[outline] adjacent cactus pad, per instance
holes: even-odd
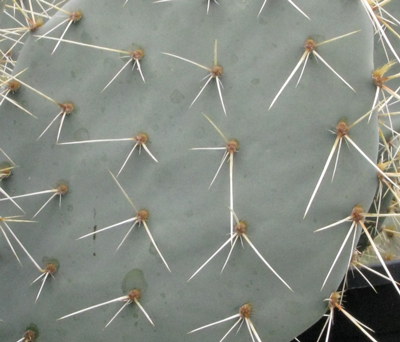
[[[28,323],[38,324],[41,341],[191,341],[219,341],[235,322],[245,323],[237,335],[231,333],[225,340],[290,341],[318,320],[327,310],[327,299],[340,286],[361,229],[355,222],[364,221],[362,216],[318,233],[314,231],[347,217],[357,205],[368,211],[378,184],[378,118],[376,110],[369,115],[377,88],[372,81],[374,36],[371,23],[361,1],[310,0],[306,1],[253,1],[142,1],[70,0],[64,5],[51,5],[49,1],[7,1],[1,23],[4,29],[19,27],[13,16],[26,27],[22,46],[17,35],[0,43],[3,54],[0,147],[5,152],[3,174],[10,169],[13,175],[1,178],[0,214],[3,218],[0,244],[1,340],[17,340]],[[237,318],[187,335],[193,330],[226,317]],[[101,309],[83,311],[100,303]],[[40,270],[39,283],[31,284]],[[23,266],[18,264],[10,244]]]

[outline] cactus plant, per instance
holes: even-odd
[[[40,340],[117,340],[186,341],[219,340],[231,326],[225,322],[187,336],[190,331],[226,317],[246,323],[250,337],[242,331],[226,340],[291,341],[326,312],[326,300],[337,289],[345,273],[360,229],[342,221],[339,227],[315,235],[313,231],[346,217],[357,205],[368,211],[378,184],[378,118],[376,110],[369,115],[377,87],[372,83],[374,37],[372,25],[361,1],[344,2],[323,0],[296,3],[301,11],[285,2],[239,1],[155,1],[71,0],[58,6],[47,1],[12,1],[7,0],[1,28],[16,28],[12,16],[31,24],[24,31],[24,46],[16,42],[10,30],[0,31],[8,38],[3,41],[2,93],[0,146],[16,164],[12,176],[2,182],[2,190],[27,213],[27,220],[40,213],[31,224],[6,223],[25,252],[21,268],[4,240],[2,244],[0,289],[4,297],[0,310],[1,338],[17,340],[27,323],[34,322],[40,329]],[[140,301],[148,315],[139,314],[140,305],[131,305],[121,311],[113,304],[59,321],[55,320],[112,300],[140,303],[129,295],[132,290],[140,290]],[[45,266],[52,256],[63,266],[55,273],[43,269],[40,299],[36,302],[38,288],[30,285],[42,258]],[[307,65],[297,86],[289,82],[272,108],[268,108],[302,56]],[[23,214],[6,195],[0,205],[3,217]],[[68,182],[68,192],[47,189],[62,180]],[[211,255],[215,257],[188,283],[188,279]],[[61,119],[57,129],[42,130],[57,118]],[[243,238],[252,244],[243,249],[233,243]],[[225,240],[231,251],[215,253]],[[354,240],[342,243],[351,230],[355,232]],[[349,132],[340,128],[346,123],[355,123]],[[339,158],[332,162],[335,141]],[[63,199],[43,197],[49,191]],[[192,149],[214,149],[214,153]],[[124,244],[114,252],[123,237]],[[112,317],[112,324],[101,330]]]

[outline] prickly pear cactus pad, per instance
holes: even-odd
[[[226,341],[250,340],[249,331],[260,341],[289,342],[325,314],[328,296],[340,285],[352,252],[353,236],[349,237],[328,277],[326,277],[352,225],[350,221],[317,233],[313,231],[348,217],[357,204],[368,211],[377,186],[378,127],[376,115],[357,122],[371,108],[376,90],[371,80],[373,65],[373,28],[360,1],[296,0],[299,10],[286,1],[268,1],[259,15],[263,1],[167,1],[163,2],[139,1],[70,0],[60,10],[43,1],[32,1],[33,12],[40,13],[48,9],[43,26],[27,32],[17,61],[2,70],[2,93],[0,146],[16,165],[11,176],[0,183],[2,189],[27,213],[22,219],[36,222],[0,222],[24,267],[20,267],[3,233],[0,243],[1,340],[18,340],[31,321],[40,328],[40,340],[97,341],[198,341],[218,341],[237,321],[246,322],[237,335],[231,332]],[[5,10],[24,24],[33,20],[29,1],[9,2]],[[24,214],[2,193],[0,212],[3,218]],[[3,13],[3,28],[20,25]],[[188,334],[192,330],[234,316],[231,320]],[[60,318],[100,303],[105,305],[56,321]],[[54,258],[58,261],[56,273],[51,273],[47,263]],[[8,82],[18,80],[20,88],[11,92]],[[0,48],[6,53],[13,43],[6,40]],[[340,151],[333,181],[332,176],[337,161],[332,149]],[[131,290],[139,290],[139,297],[130,296]],[[127,303],[117,317],[112,317]]]

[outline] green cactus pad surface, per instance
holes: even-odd
[[[40,327],[40,340],[91,341],[219,341],[236,321],[225,322],[188,335],[189,331],[237,314],[244,304],[252,303],[251,320],[262,341],[288,342],[324,315],[330,294],[337,289],[347,268],[352,242],[350,238],[322,290],[322,284],[349,230],[350,222],[314,234],[315,230],[348,217],[356,205],[369,209],[378,183],[377,171],[344,136],[333,182],[334,156],[305,218],[306,208],[336,139],[336,126],[344,117],[349,126],[370,110],[376,92],[370,76],[373,69],[373,30],[361,3],[354,1],[295,1],[310,21],[288,2],[269,0],[257,18],[263,1],[211,1],[207,15],[207,1],[127,1],[70,0],[62,9],[68,12],[82,11],[82,19],[71,24],[53,55],[53,51],[69,20],[41,38],[69,16],[66,12],[58,11],[35,32],[29,32],[13,72],[22,83],[17,92],[7,95],[39,118],[35,120],[7,100],[2,104],[0,145],[18,166],[0,185],[10,197],[47,190],[52,192],[14,199],[31,219],[50,197],[54,196],[30,223],[6,222],[41,268],[49,256],[57,259],[62,266],[53,277],[48,276],[36,305],[35,299],[42,283],[29,284],[41,274],[14,240],[10,238],[24,266],[19,265],[5,239],[0,238],[0,290],[4,297],[0,309],[1,339],[18,340],[21,326],[32,320]],[[351,128],[348,135],[371,161],[376,163],[378,151],[377,113]],[[153,328],[136,302],[126,306],[107,328],[102,330],[123,304],[113,303],[56,322],[57,318],[126,295],[135,288],[141,291],[140,303],[155,324]],[[311,52],[300,82],[296,88],[301,66],[271,108],[271,103],[305,52],[305,44],[308,38],[315,40],[317,52],[356,92],[352,90]],[[247,223],[247,231],[241,231],[222,274],[221,270],[230,251],[231,204],[236,216]],[[11,201],[1,201],[1,216],[5,217],[22,214]],[[226,341],[252,340],[245,325],[237,335],[232,332]],[[62,144],[67,142],[131,138],[131,140],[76,144]],[[135,144],[136,148],[117,178],[126,196],[110,173],[116,176]],[[189,278],[226,242],[226,246],[188,282]],[[227,157],[210,189],[209,187],[225,153]],[[355,31],[359,32],[325,44],[317,44]],[[60,180],[68,183],[68,193],[60,192]],[[138,223],[117,251],[122,239],[134,223]],[[103,232],[99,230],[124,221],[128,222]],[[33,87],[56,102],[53,102],[29,88]],[[269,265],[256,254],[246,236]],[[232,161],[232,191],[230,187],[230,157]],[[127,67],[104,89],[126,63]],[[210,82],[192,105],[206,81]],[[59,113],[58,117],[42,136],[43,131]],[[227,143],[235,138],[240,146]],[[134,203],[137,213],[126,197]]]

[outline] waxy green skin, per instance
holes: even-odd
[[[13,97],[40,118],[35,120],[6,102],[1,108],[1,145],[19,166],[2,186],[11,196],[47,189],[62,179],[68,180],[70,189],[58,209],[58,199],[50,203],[31,225],[13,224],[12,228],[40,265],[43,256],[56,257],[62,266],[44,288],[39,301],[34,304],[38,286],[29,284],[39,273],[23,252],[19,252],[24,268],[20,267],[6,244],[2,240],[0,292],[6,295],[0,313],[4,321],[0,336],[18,339],[20,326],[34,320],[41,330],[40,340],[96,341],[103,340],[189,341],[220,340],[233,323],[226,323],[188,335],[195,328],[236,314],[243,304],[252,302],[254,310],[252,321],[263,341],[289,342],[322,316],[326,308],[324,300],[337,288],[346,270],[350,247],[349,243],[322,292],[321,286],[347,232],[349,223],[317,234],[312,231],[348,216],[355,205],[370,206],[377,184],[376,172],[353,147],[343,144],[335,179],[331,182],[333,160],[306,219],[304,212],[335,139],[330,132],[344,116],[352,123],[370,109],[375,91],[371,81],[373,66],[373,31],[361,3],[322,0],[296,3],[312,20],[307,20],[287,2],[269,1],[258,19],[261,2],[221,1],[219,6],[212,2],[207,16],[205,2],[175,1],[155,4],[149,1],[130,1],[126,4],[100,0],[70,1],[64,8],[70,11],[81,10],[84,18],[67,32],[65,39],[127,51],[140,47],[147,53],[141,61],[145,84],[137,70],[125,69],[102,94],[104,87],[125,63],[118,54],[64,43],[50,56],[56,42],[29,36],[21,52],[13,73],[29,68],[20,76],[22,80],[62,103],[73,102],[76,110],[64,121],[59,142],[133,137],[142,131],[149,135],[148,147],[159,162],[155,163],[145,151],[133,155],[117,179],[138,208],[150,211],[148,225],[172,272],[167,271],[142,226],[135,229],[118,251],[113,254],[128,229],[128,225],[77,241],[80,236],[135,216],[134,211],[108,172],[117,173],[135,142],[120,142],[63,146],[56,144],[57,122],[37,141],[37,137],[61,109],[23,86]],[[230,217],[229,204],[229,163],[225,164],[212,187],[207,189],[221,161],[223,151],[191,151],[196,147],[223,147],[226,143],[201,113],[210,117],[228,139],[237,138],[241,147],[234,157],[233,176],[234,209],[240,220],[247,220],[249,238],[264,257],[292,288],[293,293],[267,268],[247,244],[243,250],[237,243],[224,272],[220,275],[229,247],[220,253],[188,283],[187,279],[228,239]],[[304,42],[311,37],[320,42],[357,30],[361,32],[317,48],[322,57],[357,90],[355,94],[320,62],[311,57],[297,89],[293,78],[270,111],[269,105],[304,52]],[[132,288],[142,288],[141,302],[156,325],[154,329],[135,305],[128,306],[106,330],[102,329],[121,305],[114,304],[60,321],[55,318],[127,294]],[[200,90],[199,80],[207,75],[207,71],[161,52],[168,52],[212,68],[216,38],[218,42],[218,63],[224,67],[222,94],[228,116],[223,111],[214,79],[189,110],[190,105]],[[350,136],[372,160],[376,160],[378,147],[377,119],[374,115],[368,125],[365,120],[350,131]],[[32,216],[46,199],[34,196],[17,202]],[[61,15],[54,17],[34,34],[44,34],[64,19]],[[251,340],[244,326],[239,333],[228,337],[229,341]],[[2,202],[2,216],[19,214],[16,208]],[[63,32],[60,27],[50,35],[57,37]]]

